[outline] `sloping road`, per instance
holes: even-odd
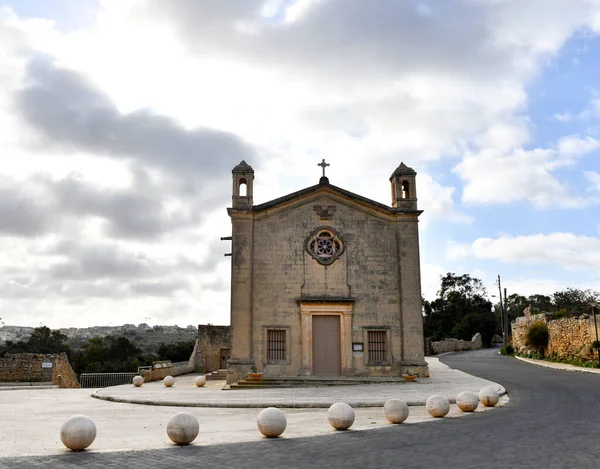
[[[402,425],[372,431],[339,433],[311,438],[286,439],[217,446],[200,446],[141,452],[81,454],[73,453],[62,456],[0,459],[0,468],[61,467],[129,468],[168,467],[299,468],[344,467],[379,468],[386,467],[423,468],[600,468],[600,376],[547,369],[498,355],[496,349],[448,355],[440,359],[449,366],[505,385],[511,399],[510,403],[502,408],[461,418],[441,420],[435,423]]]

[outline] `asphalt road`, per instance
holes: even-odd
[[[0,459],[0,468],[28,468],[32,467],[61,468],[87,467],[92,468],[222,468],[292,468],[349,467],[372,468],[392,467],[413,468],[600,468],[600,376],[543,368],[498,355],[497,349],[451,354],[440,359],[449,366],[503,384],[509,393],[510,403],[497,410],[438,422],[395,426],[376,430],[338,433],[320,437],[272,440],[240,444],[186,447],[140,452],[88,453],[72,453],[60,456]]]

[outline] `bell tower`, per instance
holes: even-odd
[[[243,209],[252,207],[253,203],[253,187],[254,169],[243,160],[232,170],[233,179],[232,202],[232,208],[236,208]]]
[[[392,174],[390,178],[392,194],[392,207],[405,210],[417,210],[416,177],[416,172],[402,162],[401,163]]]

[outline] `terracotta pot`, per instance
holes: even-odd
[[[249,372],[248,375],[249,379],[260,379],[262,377],[263,373],[258,373]]]

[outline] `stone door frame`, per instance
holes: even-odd
[[[342,375],[347,374],[348,370],[352,368],[352,321],[353,307],[352,303],[322,303],[307,301],[300,301],[301,315],[301,335],[302,344],[301,367],[300,374],[307,376],[313,375],[313,370],[312,315],[334,315],[340,317],[340,339],[341,371]]]

